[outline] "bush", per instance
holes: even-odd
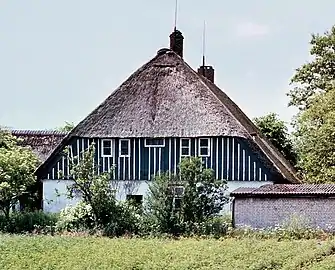
[[[94,218],[92,214],[92,210],[90,205],[88,205],[81,201],[74,206],[68,206],[61,210],[59,215],[59,219],[56,225],[56,230],[60,232],[65,231],[72,232],[85,231],[94,229],[95,225]]]
[[[0,215],[0,231],[6,233],[22,233],[45,232],[53,232],[58,219],[58,215],[54,214],[45,213],[41,211],[36,211],[34,212],[17,212],[10,214],[9,218],[5,218],[5,216]]]
[[[140,219],[141,217],[139,209],[126,202],[116,202],[109,210],[111,211],[106,211],[106,217],[103,223],[97,224],[92,213],[92,207],[84,202],[82,201],[73,206],[69,206],[62,210],[60,214],[59,219],[56,225],[57,232],[84,232],[94,233],[101,232],[105,236],[110,236],[108,237],[138,234],[140,229]]]
[[[224,218],[217,216],[219,217],[214,217],[207,220],[203,222],[197,223],[186,223],[184,229],[184,235],[187,236],[212,236],[216,238],[219,238],[224,236],[227,234],[228,230],[230,224],[225,222]]]

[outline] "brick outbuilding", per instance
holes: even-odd
[[[335,230],[335,184],[275,184],[273,185],[265,185],[258,188],[239,188],[232,192],[230,196],[234,198],[232,207],[233,215],[233,222],[235,227],[239,227],[268,228],[284,224],[294,218],[298,218],[307,225],[314,228],[319,228],[327,230]]]

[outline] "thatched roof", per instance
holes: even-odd
[[[162,52],[137,71],[74,129],[71,134],[74,136],[93,137],[184,137],[215,136],[233,136],[246,137],[248,133],[245,129],[203,81],[197,73],[192,69],[174,52],[167,50]]]
[[[17,138],[21,139],[19,143],[22,146],[30,147],[42,163],[48,158],[48,157],[55,149],[59,143],[63,140],[67,133],[66,132],[56,131],[34,130],[10,130],[11,134]]]
[[[174,52],[168,49],[161,49],[153,59],[139,69],[132,75],[99,106],[82,121],[64,138],[62,143],[54,150],[59,152],[71,137],[105,138],[112,137],[122,138],[137,137],[179,137],[224,136],[242,137],[249,140],[251,144],[255,146],[256,151],[262,151],[282,175],[284,179],[294,183],[300,182],[294,169],[278,150],[264,137],[253,123],[227,95],[214,84],[196,72],[179,56]]]

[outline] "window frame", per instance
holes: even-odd
[[[198,149],[199,153],[199,157],[210,157],[211,149],[211,142],[210,138],[199,138],[198,146],[200,147]],[[202,140],[206,140],[208,141],[208,145],[206,146],[201,146],[201,142]],[[202,155],[201,153],[201,149],[207,149],[207,155]]]
[[[113,157],[114,159],[115,155],[115,140],[111,139],[102,139],[101,142],[101,157]],[[109,155],[105,155],[104,152],[104,142],[108,142],[107,141],[111,143],[110,150],[111,148],[111,154]]]
[[[119,142],[119,157],[130,157],[130,151],[131,147],[130,143],[130,139],[120,139]],[[122,141],[126,141],[128,146],[128,154],[126,155],[122,155],[121,151],[121,147]]]
[[[164,148],[165,146],[165,138],[145,138],[145,141],[144,146],[150,148]],[[152,145],[147,143],[147,140],[156,140],[154,139],[158,140],[162,140],[163,142],[163,144],[156,145]]]
[[[180,156],[183,157],[190,157],[191,155],[191,139],[189,138],[181,138],[180,141]],[[188,154],[186,155],[183,154],[183,149],[188,149]],[[183,146],[183,142],[184,140],[188,141],[188,146]]]

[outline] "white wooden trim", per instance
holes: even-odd
[[[119,157],[130,157],[130,149],[131,151],[130,147],[131,149],[130,139],[120,139],[119,142]],[[125,141],[129,144],[127,144],[128,146],[128,154],[126,155],[122,155],[121,152],[121,144],[124,140]]]
[[[160,147],[165,147],[165,138],[145,138],[145,147],[153,148]],[[147,140],[156,140],[155,139],[164,141],[163,142],[163,144],[159,145],[149,145],[147,144]]]
[[[199,144],[199,156],[202,157],[210,157],[211,147],[211,142],[210,138],[199,138],[198,142]],[[201,149],[203,148],[207,148],[207,155],[202,155],[201,153]],[[208,141],[208,145],[206,146],[201,146],[201,142],[202,140],[206,140]]]
[[[97,165],[98,169],[97,167],[98,171],[97,174],[100,175],[100,139],[97,139],[97,156],[98,154],[97,161]]]
[[[181,138],[180,141],[180,156],[183,157],[187,157],[191,156],[191,139],[189,138]],[[182,151],[185,147],[186,150],[186,148],[188,149],[188,153],[187,155],[183,155],[182,152]],[[182,145],[183,141],[183,140],[187,140],[188,142],[188,146],[186,147]]]
[[[151,148],[148,148],[149,152],[149,156],[148,167],[149,167],[148,170],[148,178],[150,181],[151,177]]]
[[[237,180],[240,180],[240,145],[238,142],[237,147],[237,170],[238,174],[237,176]]]
[[[235,141],[233,137],[232,140],[232,179],[234,182],[235,178],[234,180],[235,176],[235,171],[234,173],[235,168],[234,164],[235,160]]]
[[[136,140],[134,137],[133,142],[133,152],[132,156],[133,160],[133,180],[136,180]]]
[[[219,168],[218,163],[219,165],[218,159],[218,155],[219,157],[218,152],[219,147],[218,146],[219,140],[218,136],[216,139],[216,169],[215,167],[216,175],[216,179],[220,178],[219,177]]]
[[[138,180],[142,180],[140,179],[141,175],[141,140],[139,137],[138,141],[139,147],[138,145],[139,151],[138,155],[139,153],[138,164],[139,165],[138,172]]]
[[[115,147],[114,148],[115,144],[115,140],[113,139],[102,139],[101,142],[101,157],[115,157],[114,149]],[[104,152],[104,142],[106,141],[111,142],[111,154],[109,155],[105,155]]]
[[[159,148],[158,153],[159,151],[158,155],[159,153],[159,157],[158,160],[159,162],[158,167],[158,171],[160,177],[161,174],[161,164],[162,156],[161,158],[162,152],[161,150],[163,149]]]
[[[157,148],[155,148],[157,147],[153,148],[154,152],[153,161],[153,166],[154,168],[153,175],[155,179],[156,173],[156,164],[157,166],[156,161],[157,156],[156,158],[156,156],[157,152],[156,154]]]

